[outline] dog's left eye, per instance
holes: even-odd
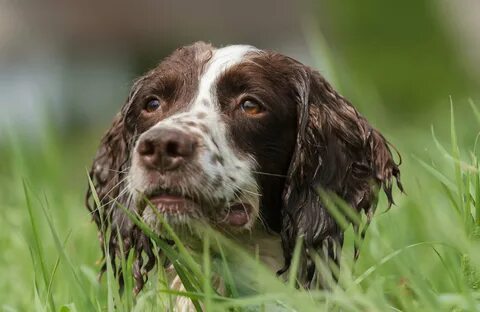
[[[261,113],[265,110],[263,106],[257,102],[250,100],[244,100],[240,105],[241,110],[248,115],[257,115]]]
[[[160,101],[157,99],[152,99],[148,100],[145,106],[145,110],[148,112],[152,112],[157,110],[160,106]]]

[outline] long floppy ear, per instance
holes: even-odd
[[[103,262],[101,273],[105,272],[107,265],[105,257],[107,250],[114,271],[118,276],[122,287],[124,278],[120,269],[117,273],[116,260],[120,257],[126,257],[131,250],[135,249],[135,256],[133,272],[136,283],[135,290],[139,291],[143,286],[146,280],[146,274],[142,273],[150,271],[155,263],[155,257],[152,252],[151,242],[130,220],[118,203],[130,209],[129,195],[126,188],[126,180],[130,163],[131,150],[133,146],[135,137],[135,130],[128,127],[128,112],[132,99],[138,91],[144,78],[140,78],[133,86],[126,103],[122,108],[121,112],[117,114],[111,126],[102,139],[90,170],[89,175],[99,201],[99,206],[94,198],[94,192],[89,185],[86,195],[86,204],[98,228],[100,244],[103,252]],[[143,258],[141,254],[144,250],[148,257],[147,263],[143,266]]]
[[[288,172],[286,185],[283,196],[284,203],[283,212],[282,241],[285,258],[285,271],[289,267],[296,239],[301,236],[304,241],[304,255],[298,278],[305,286],[309,286],[315,276],[315,267],[309,255],[312,251],[326,253],[328,257],[337,260],[336,248],[343,244],[343,232],[329,213],[319,195],[319,190],[334,193],[359,212],[364,211],[369,218],[373,215],[379,186],[383,189],[387,196],[389,204],[393,204],[392,191],[392,178],[396,179],[399,189],[403,190],[400,181],[400,171],[392,156],[388,143],[382,135],[368,123],[348,101],[337,93],[320,74],[303,66],[299,87],[297,116],[298,120],[298,129],[296,146]]]

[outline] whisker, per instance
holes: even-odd
[[[288,177],[286,176],[288,175],[283,175],[279,174],[269,173],[265,172],[257,171],[252,170],[251,172],[262,175],[269,176],[284,178]]]
[[[103,204],[92,210],[89,214],[93,215],[93,213],[97,212],[101,209],[116,201],[122,196],[129,191],[129,189],[127,185],[123,190],[120,191],[118,195],[114,198]],[[108,195],[106,195],[101,199],[103,199]],[[109,193],[111,192],[110,190]]]
[[[128,178],[128,176],[126,176],[122,179],[116,184],[101,198],[99,199],[101,200],[105,199],[109,194],[121,184],[127,180]]]
[[[261,197],[262,195],[262,194],[247,190],[246,189],[238,188],[240,190],[243,192],[244,192],[254,195]]]
[[[130,203],[133,198],[133,193],[130,193],[127,198],[125,204],[125,206],[126,208],[130,207]],[[127,218],[123,218],[121,223],[120,228],[123,228],[124,223],[128,217]]]
[[[261,197],[263,195],[258,193],[252,191],[242,188],[236,184],[232,182],[225,181],[225,183],[228,187],[229,186],[234,189],[254,195]]]
[[[107,168],[107,170],[112,172],[119,173],[123,173],[121,174],[128,173],[128,169],[129,171],[130,167],[128,167],[123,170],[116,170]]]

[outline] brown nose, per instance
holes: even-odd
[[[147,167],[164,171],[169,171],[177,169],[191,159],[195,152],[196,142],[192,136],[178,130],[166,129],[152,129],[142,136],[136,150],[140,156],[141,162]]]

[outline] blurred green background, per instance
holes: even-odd
[[[153,66],[177,47],[199,40],[209,41],[219,46],[235,43],[246,43],[287,54],[317,68],[366,114],[376,118],[373,122],[382,127],[383,120],[391,119],[400,127],[427,124],[447,111],[450,95],[459,107],[465,106],[465,98],[477,98],[480,81],[480,65],[479,3],[474,0],[447,1],[413,0],[390,2],[371,0],[360,3],[354,0],[284,1],[269,0],[258,2],[251,0],[236,2],[211,0],[199,3],[190,1],[147,1],[129,2],[57,1],[25,2],[7,0],[0,2],[0,123],[13,124],[31,136],[47,122],[67,135],[77,132],[83,133],[92,126],[103,129],[125,98],[132,80]]]
[[[235,2],[215,0],[199,1],[82,1],[64,0],[24,1],[0,0],[0,200],[0,309],[7,311],[31,311],[33,302],[39,312],[50,292],[39,286],[44,266],[53,281],[51,287],[56,301],[66,305],[73,302],[79,311],[88,306],[84,301],[89,297],[97,297],[102,307],[107,299],[105,285],[94,281],[100,256],[95,229],[83,204],[83,196],[87,186],[86,173],[101,137],[125,99],[133,79],[153,66],[177,47],[199,40],[207,41],[219,46],[237,43],[251,44],[263,49],[272,49],[295,58],[319,70],[345,96],[398,148],[403,156],[402,175],[408,196],[397,195],[397,205],[388,214],[381,214],[373,225],[373,233],[380,233],[388,243],[383,245],[372,239],[360,261],[360,268],[367,268],[390,252],[418,242],[464,237],[452,228],[459,225],[441,182],[431,178],[431,172],[415,159],[422,159],[454,181],[454,169],[437,149],[431,133],[431,126],[442,143],[450,140],[450,103],[455,111],[458,138],[464,160],[477,153],[472,147],[480,129],[468,101],[480,102],[480,1],[473,0],[335,1],[244,0]],[[446,255],[441,261],[426,250],[400,258],[404,271],[393,265],[381,271],[383,275],[367,282],[371,293],[406,289],[403,278],[418,276],[436,292],[463,292],[464,288],[447,281],[446,275],[462,275],[459,262]],[[64,245],[65,255],[59,252],[42,208],[47,210]],[[460,270],[446,274],[444,261]],[[31,201],[32,219],[28,215],[27,198]],[[409,264],[423,270],[421,276]],[[87,295],[79,295],[81,289],[87,289]],[[435,311],[436,304],[427,307]]]

